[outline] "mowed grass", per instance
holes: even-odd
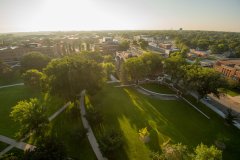
[[[24,86],[13,86],[15,87],[4,88],[0,89],[0,123],[0,134],[5,136],[12,137],[12,139],[20,126],[11,119],[9,115],[12,109],[12,107],[16,105],[18,101],[19,101],[27,99],[34,97],[38,97],[40,96],[39,92],[34,91]]]
[[[188,145],[191,149],[202,143],[209,145],[213,145],[216,140],[224,139],[227,148],[224,150],[223,155],[224,159],[230,159],[232,160],[240,158],[240,137],[239,139],[240,131],[233,127],[224,125],[224,121],[214,113],[208,109],[204,110],[211,117],[210,121],[187,104],[181,100],[171,101],[165,101],[148,97],[137,92],[132,88],[116,88],[111,85],[106,85],[99,93],[91,98],[93,106],[94,106],[102,112],[104,116],[104,121],[101,128],[94,128],[94,131],[98,139],[99,139],[104,131],[108,131],[112,129],[121,130],[123,134],[124,144],[123,149],[118,151],[114,154],[115,159],[128,159],[132,160],[145,159],[150,159],[149,156],[151,151],[160,151],[160,146],[167,142],[178,143],[182,143]],[[139,140],[138,130],[145,127],[150,127],[150,142],[146,144]]]
[[[28,100],[31,98],[39,98],[43,103],[43,105],[47,107],[47,115],[49,116],[51,115],[59,109],[64,103],[65,102],[61,99],[56,97],[53,97],[47,94],[41,94],[39,91],[33,90],[25,86],[13,86],[15,87],[4,88],[0,89],[0,123],[0,134],[6,136],[13,138],[20,127],[18,123],[14,122],[10,116],[9,116],[11,112],[13,106],[14,106],[20,101],[24,100]]]
[[[148,83],[146,84],[141,84],[142,87],[151,91],[160,93],[165,94],[175,94],[175,92],[173,91],[167,86],[154,83]]]
[[[0,151],[1,151],[7,147],[8,147],[8,144],[4,143],[0,141]]]
[[[76,137],[72,135],[77,134],[79,130],[83,130],[83,127],[80,115],[80,111],[79,110],[75,108],[75,110],[71,112],[71,107],[70,105],[64,112],[51,122],[51,134],[52,134],[57,137],[60,141],[62,141],[66,149],[68,156],[76,160],[96,160],[96,158],[94,152],[93,152],[88,140],[86,136],[84,138],[80,139],[76,139]]]

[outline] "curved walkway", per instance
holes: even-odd
[[[162,100],[177,100],[179,97],[175,94],[164,94],[151,91],[144,88],[140,86],[136,86],[137,91],[146,95],[152,96]]]
[[[87,120],[85,116],[86,115],[86,111],[84,101],[85,95],[85,91],[84,89],[81,93],[80,102],[80,107],[79,105],[81,117],[83,124],[84,128],[88,130],[87,135],[88,139],[95,154],[98,160],[107,160],[107,158],[103,157],[103,156],[99,148],[99,146],[95,136],[90,125]]]

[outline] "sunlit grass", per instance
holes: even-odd
[[[107,131],[113,129],[121,131],[124,137],[124,144],[123,149],[118,151],[115,155],[116,159],[139,159],[139,157],[149,158],[150,151],[160,151],[161,145],[169,142],[172,143],[182,143],[187,145],[192,149],[202,142],[203,144],[212,145],[219,137],[223,137],[229,140],[225,143],[232,150],[226,149],[224,152],[224,157],[231,159],[235,159],[240,156],[240,150],[238,146],[240,143],[239,134],[240,136],[240,131],[230,126],[224,125],[224,120],[208,109],[203,110],[211,117],[210,121],[186,103],[180,100],[168,101],[161,100],[146,96],[139,93],[132,88],[116,88],[111,85],[107,85],[96,95],[91,98],[92,105],[101,111],[104,117],[104,121],[101,127],[95,127],[94,131],[99,139],[103,131]],[[150,134],[150,142],[145,144],[139,140],[138,130],[148,126]]]
[[[165,94],[175,94],[175,92],[173,91],[167,86],[154,83],[149,83],[147,84],[142,84],[141,86],[145,88],[146,89],[150,90],[154,92]]]

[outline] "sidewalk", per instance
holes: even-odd
[[[19,83],[15,84],[9,85],[0,86],[0,90],[2,88],[6,88],[16,86],[21,86],[25,84],[23,83]]]
[[[93,150],[98,160],[107,160],[107,158],[103,157],[103,156],[99,148],[99,146],[95,136],[90,125],[87,120],[85,116],[86,114],[85,106],[84,102],[85,94],[85,90],[84,89],[81,93],[80,104],[80,107],[79,105],[81,117],[83,124],[84,128],[88,130],[87,135],[88,139]]]

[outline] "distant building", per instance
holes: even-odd
[[[116,41],[111,37],[103,37],[103,38],[99,40],[99,43],[95,43],[90,45],[91,52],[92,51],[98,51],[104,54],[115,54],[119,47],[119,45],[118,41]]]
[[[199,57],[208,57],[209,53],[208,51],[201,51],[193,49],[190,49],[190,54],[194,54]]]
[[[214,68],[215,70],[220,72],[225,76],[233,79],[234,80],[240,81],[240,59],[227,59],[229,60],[224,60],[218,61],[215,63]]]
[[[137,57],[141,55],[142,54],[144,53],[142,51],[137,49],[138,48],[132,47],[127,51],[122,51],[116,52],[115,61],[116,59],[116,69],[119,73],[121,65],[121,64],[128,59],[133,57]]]
[[[30,43],[25,46],[16,46],[12,47],[0,48],[0,59],[4,61],[4,62],[19,61],[23,55],[27,54],[27,53],[35,51],[37,52],[41,52],[41,53],[49,56],[52,57],[56,56],[58,52],[57,51],[57,47],[55,46],[42,46],[38,43]]]

